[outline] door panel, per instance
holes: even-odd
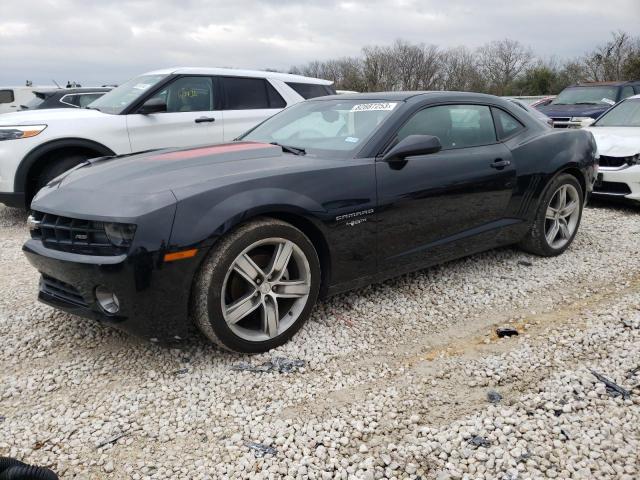
[[[214,86],[214,80],[210,77],[196,76],[192,77],[180,77],[152,97],[164,100],[167,106],[167,111],[148,115],[134,114],[127,115],[127,124],[132,151],[139,151],[157,148],[172,147],[182,147],[216,143],[223,140],[223,124],[221,111],[215,110],[217,104]]]
[[[224,128],[224,142],[231,141],[242,134],[246,132],[258,124],[280,111],[279,109],[247,109],[245,110],[226,110],[223,112]]]
[[[511,197],[516,175],[510,151],[502,144],[447,150],[433,154],[408,158],[400,165],[380,161],[376,165],[379,199],[379,257],[381,270],[396,269],[413,264],[417,268],[424,264],[431,264],[483,248],[476,242],[491,243],[504,216]],[[511,164],[500,168],[491,167],[496,160]]]

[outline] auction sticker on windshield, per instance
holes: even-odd
[[[377,102],[379,103],[371,103],[354,105],[351,109],[352,112],[369,111],[389,111],[394,109],[398,102],[387,102],[383,103]]]

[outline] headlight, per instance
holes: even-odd
[[[571,121],[574,122],[578,122],[594,120],[590,117],[571,117]]]
[[[34,137],[40,133],[47,128],[47,125],[31,125],[29,126],[0,126],[0,141],[6,140],[10,140]]]
[[[136,229],[136,225],[131,224],[113,223],[104,223],[104,229],[107,237],[112,244],[117,247],[125,247],[130,245],[134,237]]]
[[[628,157],[627,158],[627,163],[630,165],[640,165],[640,154],[636,154],[636,155]]]

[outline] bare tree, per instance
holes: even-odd
[[[599,46],[593,51],[585,56],[583,61],[589,80],[596,81],[612,81],[624,79],[624,74],[625,66],[634,55],[638,55],[637,42],[626,32],[619,31],[612,33],[612,39],[605,44]]]
[[[523,46],[519,41],[508,39],[497,41],[493,41],[479,48],[477,52],[479,65],[481,73],[487,80],[489,90],[498,95],[505,95],[509,87],[525,70],[531,63],[533,59],[533,54],[530,48]]]
[[[477,64],[476,58],[472,52],[464,46],[460,46],[446,51],[443,55],[442,63],[443,67],[442,76],[443,74],[442,87],[445,90],[462,91],[484,91],[485,86]]]

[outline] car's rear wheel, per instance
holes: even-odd
[[[532,253],[543,256],[553,256],[561,254],[571,245],[577,233],[581,220],[583,205],[583,193],[581,185],[573,175],[567,174],[561,174],[552,181],[542,198],[534,221],[528,235],[520,244],[521,248]]]
[[[275,219],[263,218],[249,223],[240,227],[221,240],[219,245],[209,254],[195,280],[192,310],[195,322],[203,333],[216,344],[233,351],[251,353],[266,351],[285,343],[300,329],[309,316],[318,296],[320,281],[320,269],[318,257],[313,245],[301,231],[289,224]]]

